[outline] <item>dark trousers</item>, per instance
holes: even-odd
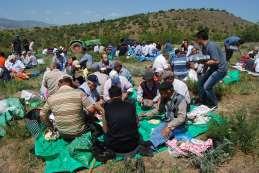
[[[229,49],[225,46],[226,60],[229,61],[230,60],[232,56],[234,51],[230,49]]]

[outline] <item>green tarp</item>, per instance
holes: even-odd
[[[94,159],[90,149],[92,145],[91,140],[91,136],[90,132],[89,132],[77,138],[70,144],[61,139],[54,141],[46,141],[42,135],[38,136],[35,142],[35,154],[41,158],[45,159],[46,163],[45,171],[46,173],[59,172],[72,172],[79,169],[84,168],[89,168],[92,164]],[[191,137],[195,137],[206,132],[208,129],[208,124],[196,125],[188,122],[187,131],[182,135],[187,135]],[[139,131],[141,135],[144,140],[148,140],[153,129],[160,124],[152,124],[148,122],[150,121],[145,119],[140,121],[139,126]],[[213,112],[208,115],[213,119],[217,121],[221,121],[221,117]],[[138,114],[143,112],[138,104],[136,104]],[[165,147],[161,147],[158,152],[163,151],[167,148]],[[103,163],[97,162],[94,166],[95,167],[99,166]],[[117,157],[116,160],[120,160],[123,158]],[[140,155],[135,156],[140,158]]]
[[[240,80],[240,71],[236,70],[230,70],[232,71],[228,71],[228,73],[224,79],[223,80],[224,84],[228,85],[233,83],[241,81]]]
[[[5,128],[9,121],[13,119],[14,118],[23,118],[25,114],[23,107],[19,99],[15,98],[7,98],[9,99],[1,100],[1,104],[5,106],[6,107],[6,111],[0,114],[0,137],[6,136],[5,135],[6,133]]]

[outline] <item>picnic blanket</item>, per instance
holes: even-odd
[[[97,167],[104,164],[96,161],[94,166],[94,158],[91,149],[92,144],[91,141],[91,134],[92,133],[88,132],[83,135],[77,138],[70,143],[67,142],[62,139],[60,139],[53,141],[46,141],[42,133],[37,137],[35,141],[35,155],[42,158],[46,161],[45,172],[47,173],[60,172],[73,172],[79,169],[86,168],[90,168],[90,166]],[[187,131],[177,134],[180,138],[184,137],[193,138],[201,134],[205,133],[208,129],[208,124],[192,124],[191,122],[187,122]],[[148,140],[152,131],[155,127],[159,126],[160,122],[159,117],[155,123],[148,119],[144,119],[139,122],[139,132],[144,140]],[[217,114],[213,113],[209,113],[211,120],[222,121],[221,117]],[[136,103],[137,114],[139,114],[143,112],[139,103]],[[167,148],[165,145],[156,152],[160,152],[166,150]],[[115,160],[120,160],[123,158],[117,156]],[[141,157],[138,153],[135,158]],[[194,107],[192,105],[192,110]]]

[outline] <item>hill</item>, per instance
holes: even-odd
[[[240,35],[244,35],[249,39],[248,41],[259,41],[258,25],[236,16],[224,10],[210,9],[189,9],[181,10],[183,9],[176,10],[172,9],[167,11],[162,11],[136,15],[110,20],[102,20],[97,22],[81,24],[59,26],[55,26],[44,28],[37,27],[30,29],[26,29],[8,30],[0,31],[0,45],[7,48],[14,35],[17,33],[31,40],[36,40],[36,47],[50,47],[63,45],[64,46],[68,45],[72,39],[89,39],[100,38],[105,45],[109,42],[118,43],[122,37],[128,37],[143,41],[158,41],[163,42],[166,40],[170,40],[174,43],[179,43],[182,39],[187,38],[192,39],[195,32],[207,26],[210,30],[210,35],[212,40],[221,41],[229,35],[235,34]]]
[[[42,27],[48,27],[51,25],[43,22],[42,22],[30,20],[26,20],[22,21],[14,20],[4,18],[0,18],[0,28],[3,29],[10,29],[25,28]]]

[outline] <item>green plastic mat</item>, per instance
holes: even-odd
[[[61,139],[54,141],[46,141],[43,136],[44,135],[39,135],[35,142],[35,152],[36,156],[43,158],[46,162],[45,173],[62,172],[72,172],[79,169],[85,168],[89,168],[93,163],[94,159],[90,149],[92,145],[91,140],[91,136],[90,132],[89,132],[77,138],[71,143],[69,143]],[[139,131],[141,135],[144,140],[150,140],[150,135],[153,129],[160,124],[152,124],[147,120],[144,119],[139,122]],[[208,125],[204,124],[198,125],[190,123],[187,126],[187,130],[184,135],[189,135],[187,136],[195,137],[206,132],[208,129]],[[222,118],[217,114],[213,113],[209,113],[210,118],[217,121],[222,121]],[[143,111],[140,106],[140,104],[136,103],[136,106],[138,114],[142,113]],[[164,146],[160,148],[157,152],[165,151],[168,148]],[[102,165],[100,162],[96,162],[94,166],[95,167]],[[120,160],[124,158],[121,157],[116,157],[116,160]],[[135,157],[137,158],[142,157],[138,153]],[[193,106],[190,108],[192,109],[195,107]]]
[[[8,122],[14,118],[23,118],[25,114],[23,107],[19,99],[15,98],[7,98],[9,99],[1,100],[1,104],[5,105],[6,109],[6,111],[0,114],[0,137],[6,136],[4,135],[6,134],[5,127],[7,126]]]
[[[229,70],[227,75],[223,80],[224,84],[228,85],[233,83],[241,81],[240,80],[240,71],[236,70],[231,70],[230,72]]]

